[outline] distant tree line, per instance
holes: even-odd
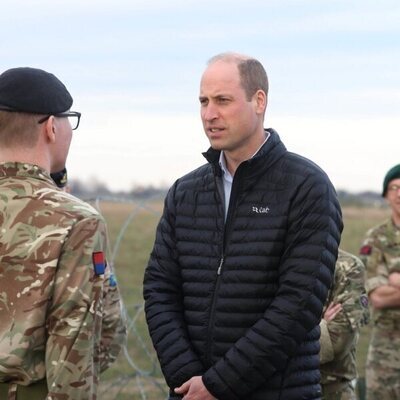
[[[361,207],[366,206],[370,207],[371,206],[378,207],[382,208],[387,206],[385,199],[381,195],[380,193],[370,191],[366,191],[357,193],[353,193],[343,190],[338,190],[337,192],[340,202],[342,206],[352,206],[350,205]]]
[[[127,191],[113,191],[108,188],[106,184],[98,181],[94,181],[90,185],[84,183],[79,180],[72,180],[70,183],[70,187],[71,193],[78,197],[83,199],[108,198],[119,198],[123,200],[144,200],[157,197],[164,198],[167,192],[168,188],[167,186],[142,185],[135,185]],[[375,192],[367,191],[356,193],[349,192],[345,190],[338,190],[337,193],[342,206],[355,206],[360,207],[364,206],[385,207],[386,203],[379,193]]]
[[[168,187],[149,185],[134,185],[131,189],[124,191],[113,191],[108,188],[107,185],[101,182],[97,181],[87,184],[79,180],[71,180],[69,184],[70,192],[76,196],[83,199],[106,198],[120,198],[124,200],[146,199],[160,197],[165,197]]]

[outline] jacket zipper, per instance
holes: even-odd
[[[205,355],[206,365],[209,368],[212,364],[212,360],[211,356],[212,352],[212,332],[214,327],[215,311],[217,297],[216,294],[219,290],[221,273],[223,266],[224,261],[225,231],[226,224],[224,230],[222,241],[222,252],[220,260],[218,265],[216,277],[216,281],[212,296],[212,300],[211,304],[210,315],[207,332],[206,349]],[[221,189],[222,182],[218,180],[218,177],[215,177],[218,196],[222,205],[224,204],[224,196],[223,186]],[[224,206],[223,209],[223,219],[224,217]]]
[[[224,261],[224,257],[223,254],[220,260],[219,266],[217,272],[218,277],[220,274],[221,276],[221,272]]]
[[[222,251],[217,270],[215,287],[213,292],[212,299],[210,314],[210,318],[208,326],[207,338],[206,347],[206,366],[210,367],[212,364],[212,332],[214,327],[215,313],[216,304],[217,298],[217,294],[219,290],[222,272],[225,260],[225,250],[231,231],[231,226],[232,212],[234,205],[236,202],[238,182],[238,175],[236,171],[232,188],[228,211],[225,223],[222,244]],[[217,189],[220,199],[221,203],[224,204],[224,198],[222,198],[219,190]],[[220,182],[216,181],[217,186]]]

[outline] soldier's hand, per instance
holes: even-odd
[[[327,308],[323,316],[323,319],[328,322],[332,321],[336,316],[342,309],[342,306],[339,302],[339,304],[330,303]]]
[[[389,274],[389,282],[390,286],[392,286],[400,288],[400,272],[391,272],[393,273]]]

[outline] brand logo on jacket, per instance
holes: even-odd
[[[252,212],[254,213],[261,214],[265,214],[269,213],[270,209],[269,207],[262,207],[252,206]]]

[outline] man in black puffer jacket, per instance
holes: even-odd
[[[319,344],[319,324],[323,308],[332,279],[342,227],[341,212],[334,188],[325,173],[311,161],[287,151],[275,130],[262,128],[267,104],[268,82],[264,68],[256,59],[228,52],[211,59],[202,77],[200,89],[201,118],[212,147],[204,154],[208,163],[176,181],[166,197],[164,211],[158,227],[154,246],[144,278],[145,311],[150,334],[170,391],[170,399],[201,400],[309,400],[320,399]]]

